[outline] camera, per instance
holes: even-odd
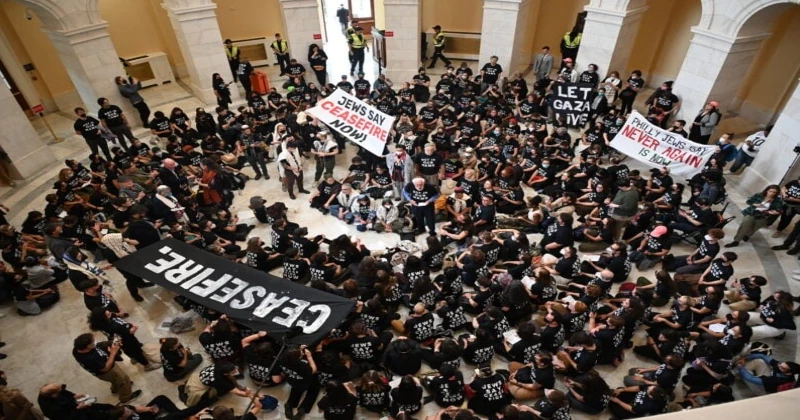
[[[793,148],[793,152],[797,154],[800,154],[800,145],[798,145]]]

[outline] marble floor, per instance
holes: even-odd
[[[67,282],[60,286],[62,301],[38,317],[19,317],[11,306],[4,304],[0,311],[8,315],[0,320],[0,339],[9,344],[2,350],[9,358],[0,361],[0,368],[6,372],[10,386],[20,388],[28,398],[35,400],[39,387],[49,382],[66,383],[71,391],[96,395],[101,402],[116,402],[105,383],[93,378],[79,367],[71,356],[72,340],[78,335],[88,331],[86,311],[79,293]],[[378,250],[393,246],[398,240],[397,235],[357,232],[353,226],[337,222],[309,208],[306,200],[289,200],[279,187],[277,176],[269,180],[250,181],[242,194],[236,194],[233,211],[246,209],[249,196],[260,195],[270,202],[282,201],[289,207],[289,219],[309,228],[310,234],[323,234],[334,237],[344,233],[361,240],[369,249]],[[771,283],[766,287],[771,290],[789,290],[795,295],[800,293],[800,283],[791,279],[790,273],[800,267],[796,258],[771,251],[768,246],[779,244],[781,239],[771,239],[772,229],[764,229],[749,241],[734,249],[739,255],[739,260],[734,264],[737,277],[764,273]],[[180,308],[172,302],[172,293],[158,287],[142,290],[145,302],[135,303],[129,296],[119,273],[111,269],[113,292],[123,308],[131,314],[130,321],[139,326],[137,335],[144,344],[172,334],[159,328],[163,319],[180,314]],[[41,209],[54,177],[61,167],[60,163],[52,168],[44,168],[40,176],[15,188],[0,192],[0,201],[12,208],[8,218],[18,227],[31,209]],[[121,365],[144,395],[135,402],[144,403],[162,393],[177,401],[176,385],[166,381],[159,371],[145,373],[141,367],[133,365],[127,360]],[[196,106],[203,106],[177,83],[146,90],[145,94],[153,109],[167,110],[179,105],[191,115]],[[58,134],[66,140],[51,146],[60,160],[70,157],[84,158],[88,152],[82,140],[70,135],[72,121],[70,116],[57,114],[46,117]],[[627,369],[650,364],[629,353],[624,363],[615,369],[603,365],[598,369],[612,387],[619,386]],[[746,197],[739,193],[735,177],[730,177],[729,184],[730,205],[727,210],[728,214],[738,216],[724,229],[729,238],[735,233]],[[781,360],[799,360],[796,334],[791,333],[784,341],[776,343],[775,357]],[[182,342],[202,354],[197,338],[204,326],[196,320],[195,330],[180,336]],[[354,149],[348,147],[347,152],[337,157],[336,177],[343,177]],[[238,414],[247,404],[246,400],[228,395],[219,403],[235,408]],[[268,390],[282,401],[289,395],[286,386]],[[251,236],[269,237],[269,227],[260,225],[252,231]],[[737,383],[736,392],[739,398],[753,396],[752,391]],[[592,417],[573,411],[575,419],[608,418],[607,413]],[[277,67],[264,67],[273,81],[277,80]],[[685,244],[673,248],[675,254],[692,252]],[[433,414],[436,409],[435,404],[427,404],[422,414]],[[652,278],[654,271],[640,273],[634,270],[632,280],[642,275]],[[274,412],[262,418],[280,418],[283,412]],[[505,364],[496,357],[492,364],[498,369]],[[638,345],[643,339],[643,332],[638,332],[635,339]],[[358,418],[375,418],[360,410]],[[149,134],[140,129],[135,134],[143,138]],[[630,167],[644,169],[636,163],[628,160]],[[315,411],[308,418],[321,418],[321,414]],[[272,163],[268,169],[275,175],[276,164]],[[540,241],[540,235],[530,235],[532,241]],[[465,369],[465,378],[472,378],[472,372]],[[253,384],[247,379],[242,383],[252,388]],[[310,188],[312,180],[306,178],[306,187]],[[556,387],[565,389],[559,381]],[[167,101],[159,104],[157,98]],[[252,175],[251,168],[244,171]]]

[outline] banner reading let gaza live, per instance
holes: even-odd
[[[559,118],[563,118],[569,127],[583,127],[588,117],[590,110],[590,97],[594,86],[589,83],[556,83],[553,88],[553,107],[554,111]]]
[[[640,113],[633,111],[621,130],[611,142],[611,146],[623,153],[653,167],[668,167],[673,177],[690,177],[700,172],[715,151],[716,146],[701,145],[688,140],[681,136],[662,129],[652,124]]]
[[[225,314],[231,319],[257,331],[263,330],[274,336],[281,336],[296,327],[302,328],[302,333],[288,341],[298,344],[312,344],[327,336],[347,316],[354,305],[353,301],[297,284],[219,257],[175,239],[166,239],[142,249],[118,261],[115,266],[120,270],[147,279],[197,303]]]
[[[385,114],[340,89],[336,89],[331,95],[323,99],[313,108],[306,111],[353,142],[366,149],[377,156],[383,156],[388,136],[393,125],[395,118]]]

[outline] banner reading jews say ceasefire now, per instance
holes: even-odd
[[[383,156],[389,134],[394,122],[395,118],[383,113],[340,89],[336,89],[331,95],[318,102],[317,106],[306,111],[356,144],[366,149],[377,156]]]
[[[651,123],[640,113],[633,111],[620,131],[611,142],[611,146],[623,153],[653,167],[668,167],[673,176],[684,177],[688,178],[702,171],[708,161],[715,152],[716,146],[710,146],[694,143],[679,135],[662,129]]]

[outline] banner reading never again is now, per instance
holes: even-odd
[[[395,118],[382,112],[340,89],[336,89],[331,95],[319,101],[317,105],[306,111],[356,144],[366,149],[377,156],[383,156],[389,134],[394,122]]]
[[[672,176],[689,178],[701,171],[715,151],[716,146],[708,146],[695,143],[679,135],[662,129],[651,123],[640,113],[633,111],[620,131],[611,142],[611,146],[623,153],[653,167],[668,167]]]
[[[116,262],[115,267],[120,270],[149,280],[190,300],[226,315],[231,319],[257,331],[266,331],[272,336],[281,336],[299,327],[303,333],[288,341],[299,344],[312,344],[327,336],[352,310],[354,302],[323,291],[316,290],[254,269],[239,263],[235,263],[180,241],[170,238],[141,249]]]

